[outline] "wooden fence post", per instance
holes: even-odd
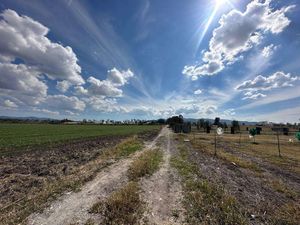
[[[281,157],[280,144],[279,133],[277,130],[277,141],[278,149],[279,157]]]

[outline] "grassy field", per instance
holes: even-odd
[[[187,213],[186,218],[188,224],[269,224],[274,225],[285,224],[298,225],[300,217],[300,197],[299,186],[300,164],[300,142],[295,140],[293,134],[279,136],[281,157],[278,152],[277,137],[273,132],[266,132],[261,135],[257,135],[254,142],[253,138],[249,139],[249,134],[245,131],[241,134],[225,134],[217,136],[216,155],[215,154],[215,130],[209,134],[193,130],[191,134],[177,134],[175,138],[179,152],[176,157],[172,157],[172,164],[178,171],[182,178],[184,198],[183,203]]]
[[[58,142],[67,140],[84,138],[100,136],[123,135],[130,135],[152,130],[160,128],[159,126],[151,125],[86,125],[61,125],[39,124],[0,124],[0,149],[13,148],[24,147],[36,145],[46,144]]]
[[[255,139],[255,143],[253,143],[254,140],[249,138],[249,134],[243,133],[242,135],[238,134],[224,134],[220,136],[217,136],[217,153],[225,158],[229,158],[229,160],[235,161],[233,157],[228,156],[233,152],[228,152],[229,149],[241,153],[261,159],[270,163],[276,165],[293,172],[300,174],[300,142],[294,139],[294,135],[284,136],[286,135],[280,135],[279,138],[281,157],[279,157],[278,144],[277,136],[273,134],[273,135],[270,134],[256,135]],[[188,135],[194,146],[211,152],[212,155],[214,152],[214,140],[215,136],[214,132],[209,134],[203,133],[195,133]],[[289,142],[291,138],[294,142]]]

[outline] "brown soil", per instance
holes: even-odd
[[[13,221],[8,218],[13,218],[19,222],[18,215],[29,201],[31,205],[25,210],[36,210],[40,208],[36,206],[35,200],[36,196],[51,184],[58,183],[65,180],[67,177],[72,179],[72,176],[76,176],[79,168],[83,168],[89,163],[94,161],[103,153],[105,149],[110,149],[126,137],[124,136],[110,136],[93,138],[81,140],[68,141],[50,146],[36,146],[29,150],[23,151],[18,151],[14,156],[13,154],[0,157],[0,224],[7,224],[6,220]],[[138,136],[143,140],[151,140],[158,132],[147,132]],[[98,166],[96,171],[112,163],[113,162],[105,162]],[[87,177],[84,177],[83,181],[92,179],[94,174],[90,173]],[[60,188],[57,193],[52,193],[51,197],[59,195],[62,190]],[[76,186],[76,182],[72,187],[66,188],[73,191]]]
[[[28,219],[28,224],[32,225],[37,224],[37,225],[44,224],[58,225],[79,224],[85,224],[90,218],[98,222],[102,220],[101,215],[93,214],[89,213],[90,209],[95,203],[105,199],[107,197],[114,191],[125,185],[128,181],[126,176],[127,170],[132,161],[140,155],[144,151],[141,151],[128,158],[118,161],[100,172],[94,179],[83,186],[79,192],[73,192],[67,193],[52,203],[50,207],[49,207],[41,213],[32,214]],[[144,150],[151,148],[155,145],[158,137],[151,142],[148,141]],[[153,135],[146,135],[147,139],[153,137]]]

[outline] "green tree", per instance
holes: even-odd
[[[255,143],[255,136],[257,133],[257,132],[256,128],[251,128],[249,131],[249,133],[252,137],[253,135],[253,143]]]

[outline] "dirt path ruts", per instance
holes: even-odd
[[[171,144],[170,135],[172,135],[169,129],[164,128],[162,132],[162,139],[161,148],[164,154],[163,163],[160,169],[149,178],[144,178],[141,182],[143,192],[142,196],[144,200],[147,204],[147,209],[144,214],[141,224],[145,223],[146,224],[166,225],[171,224],[183,224],[183,211],[180,202],[181,202],[182,194],[179,178],[176,173],[174,169],[170,167],[170,160],[172,152],[170,148]]]
[[[127,182],[126,173],[128,168],[132,161],[140,155],[142,151],[135,153],[132,157],[121,160],[110,166],[98,174],[95,179],[87,183],[83,186],[79,192],[67,193],[57,200],[51,204],[49,208],[45,209],[43,213],[38,214],[36,213],[31,215],[28,219],[28,225],[66,225],[74,223],[79,224],[84,224],[91,216],[88,211],[95,203],[109,195],[111,192],[125,184]],[[146,145],[145,149],[152,148],[156,143],[158,139],[162,134],[161,132],[152,142]]]

